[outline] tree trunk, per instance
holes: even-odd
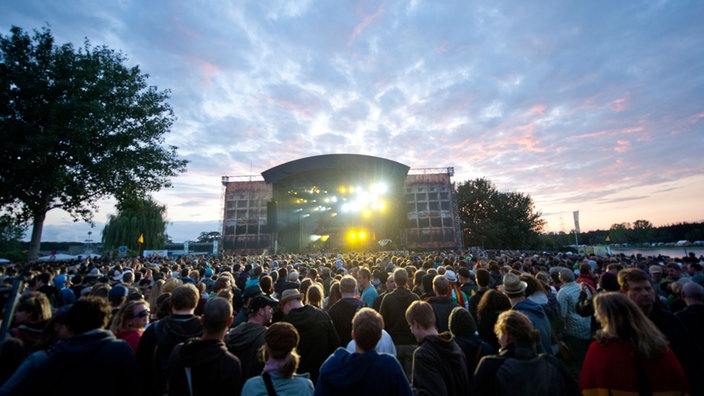
[[[33,220],[31,241],[30,242],[30,247],[28,257],[28,261],[32,262],[37,260],[39,256],[40,245],[43,228],[43,224],[45,220],[46,214],[46,210],[42,210],[39,212],[35,212]]]

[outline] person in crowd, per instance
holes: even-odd
[[[325,300],[324,306],[324,310],[328,311],[335,303],[341,299],[341,293],[340,289],[339,280],[333,279],[330,285],[330,290],[328,291],[328,295]]]
[[[417,342],[418,346],[413,354],[413,360],[411,382],[416,395],[454,395],[469,394],[469,380],[466,359],[464,353],[457,344],[450,332],[438,333],[435,322],[435,314],[432,307],[429,303],[421,301],[414,301],[406,310],[405,317],[409,327]]]
[[[360,299],[356,298],[355,293],[357,286],[357,281],[350,275],[344,275],[340,281],[340,290],[342,298],[335,303],[327,312],[331,319],[341,343],[344,347],[351,341],[352,320],[356,313],[364,306],[364,302]]]
[[[503,283],[500,287],[501,291],[510,299],[513,310],[520,311],[528,316],[536,329],[540,332],[540,342],[538,346],[539,352],[552,353],[552,338],[551,340],[552,331],[550,321],[541,306],[525,297],[525,291],[527,287],[527,283],[520,280],[519,276],[513,273],[508,273],[504,276]]]
[[[302,301],[303,295],[296,289],[286,289],[282,294],[279,305],[284,315],[283,320],[294,325],[300,336],[300,342],[298,346],[298,351],[301,355],[299,370],[309,373],[312,381],[317,381],[320,366],[329,355],[341,344],[328,313],[310,305],[303,305]]]
[[[594,299],[595,315],[601,326],[596,336],[596,341],[591,344],[586,355],[579,378],[580,387],[584,396],[615,394],[648,394],[653,395],[662,394],[683,395],[689,392],[687,380],[681,365],[668,345],[667,338],[644,314],[635,303],[623,294],[611,292],[597,294]]]
[[[116,339],[110,331],[104,329],[108,323],[111,314],[108,302],[103,298],[88,296],[79,299],[67,310],[65,318],[66,340],[58,345],[48,354],[48,358],[25,375],[24,380],[16,385],[15,391],[7,394],[29,394],[33,395],[50,394],[58,392],[79,396],[84,395],[125,395],[137,393],[137,369],[133,352],[126,342]],[[113,378],[120,379],[107,384],[105,377],[109,373]]]
[[[300,359],[296,351],[299,341],[299,333],[292,324],[285,322],[272,323],[265,333],[265,343],[261,351],[265,365],[262,375],[251,378],[246,381],[242,390],[242,395],[253,396],[290,395],[311,396],[314,392],[314,384],[309,378],[309,373],[296,374]]]
[[[396,289],[386,295],[382,301],[379,311],[384,320],[385,328],[392,338],[396,348],[399,360],[408,378],[411,378],[412,370],[412,355],[416,345],[416,341],[408,326],[405,317],[406,309],[410,306],[412,302],[420,300],[419,296],[412,293],[408,288],[409,275],[405,268],[396,268],[393,273],[393,277],[396,284]]]
[[[436,316],[436,326],[439,332],[441,333],[449,330],[449,320],[450,314],[454,308],[460,305],[449,296],[450,290],[450,283],[447,277],[443,275],[436,275],[433,280],[433,291],[435,296],[426,301],[431,305]]]
[[[484,356],[494,354],[495,350],[487,343],[483,341],[479,336],[475,322],[468,310],[458,306],[453,309],[450,315],[449,322],[449,329],[453,336],[455,341],[464,353],[467,362],[468,376],[471,385],[475,370],[480,359]]]
[[[413,281],[413,285],[412,292],[420,297],[424,295],[424,290],[423,283],[422,281],[424,276],[427,274],[425,270],[421,269],[420,269],[414,273]]]
[[[375,299],[378,297],[378,293],[372,283],[372,278],[370,270],[366,267],[362,267],[358,273],[358,282],[359,288],[361,292],[361,298],[367,307],[373,307]]]
[[[135,300],[127,302],[120,307],[112,320],[111,326],[111,330],[115,336],[119,339],[125,340],[136,353],[140,338],[149,322],[150,310],[147,302],[143,300]]]
[[[484,293],[488,291],[491,283],[491,275],[487,269],[481,268],[477,268],[475,272],[475,280],[477,285],[477,289],[475,294],[470,297],[468,302],[469,308],[470,313],[472,314],[473,318],[478,319],[477,308],[482,298]]]
[[[58,274],[53,280],[54,285],[58,291],[58,298],[56,308],[59,308],[63,306],[73,304],[76,300],[76,296],[73,290],[69,287],[71,281],[69,277],[65,274]]]
[[[203,337],[192,338],[174,347],[169,359],[167,371],[167,388],[170,396],[207,395],[238,395],[243,385],[240,360],[234,355],[229,352],[223,340],[233,320],[233,311],[230,301],[220,298],[210,299],[205,305],[204,313],[200,320],[203,327]]]
[[[307,288],[305,299],[306,304],[311,305],[319,309],[323,308],[324,293],[321,284],[314,282]]]
[[[704,333],[704,286],[694,282],[688,282],[683,288],[682,292],[686,307],[675,314],[682,322],[684,326],[688,331],[691,337],[696,343],[701,353],[704,353],[704,338],[700,336]]]
[[[178,344],[194,337],[200,337],[202,333],[202,325],[198,317],[194,313],[199,297],[199,293],[196,287],[191,283],[178,286],[172,290],[170,299],[171,315],[159,320],[148,327],[142,335],[137,349],[136,358],[140,370],[141,380],[140,392],[145,395],[162,395],[166,392],[167,374],[167,367],[170,355],[174,347]]]
[[[655,325],[664,335],[668,341],[673,352],[684,369],[688,382],[693,394],[704,394],[704,379],[701,374],[703,362],[695,346],[695,341],[690,338],[686,329],[680,320],[665,308],[663,303],[656,295],[649,277],[645,272],[638,268],[627,268],[618,272],[618,281],[621,288],[621,292],[631,299]]]
[[[588,280],[592,279],[586,276],[581,284],[576,282],[574,272],[568,268],[564,268],[560,270],[559,275],[562,285],[557,295],[558,300],[561,309],[560,314],[563,326],[562,331],[562,338],[569,350],[572,359],[568,366],[576,375],[579,371],[585,355],[591,341],[591,319],[588,317],[583,317],[577,313],[577,305],[581,291],[584,290],[587,294],[596,292],[596,287],[592,287]],[[582,263],[583,271],[590,271],[590,264]]]
[[[370,308],[362,308],[353,316],[351,333],[355,341],[355,351],[351,352],[340,347],[322,365],[315,390],[315,395],[412,395],[411,389],[401,365],[393,356],[378,352],[375,348],[381,338],[383,327],[383,319],[380,314]]]
[[[579,388],[577,383],[571,376],[560,360],[548,353],[538,353],[537,349],[540,339],[540,332],[536,330],[528,316],[517,310],[509,310],[500,314],[495,326],[495,332],[501,346],[498,354],[487,356],[481,359],[475,373],[473,381],[471,394],[491,396],[497,395],[554,396],[564,396],[579,395]]]
[[[464,293],[467,298],[467,305],[466,309],[468,309],[469,303],[469,299],[476,293],[478,288],[472,277],[470,270],[466,267],[461,267],[457,272],[459,284],[460,284],[460,290]]]
[[[381,293],[377,297],[374,302],[373,309],[380,313],[380,308],[384,297],[396,289],[396,284],[393,275],[386,274],[385,291]]]
[[[242,376],[245,381],[250,378],[260,374],[264,366],[262,361],[258,358],[259,350],[264,343],[264,338],[267,328],[272,318],[272,310],[279,302],[263,294],[251,299],[246,308],[248,315],[248,320],[232,329],[226,337],[226,344],[229,351],[240,359],[242,367]]]
[[[499,350],[500,346],[494,330],[495,325],[499,315],[505,311],[511,309],[511,301],[502,293],[494,289],[490,289],[482,293],[482,297],[477,307],[477,325],[479,336],[495,350]]]

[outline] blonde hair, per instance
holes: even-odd
[[[518,311],[512,310],[501,312],[494,327],[494,332],[499,339],[503,335],[509,335],[515,344],[524,345],[536,345],[540,338],[540,332],[536,330],[528,317],[524,314]]]
[[[312,305],[318,308],[322,308],[324,295],[322,286],[317,283],[312,283],[308,288],[306,292],[305,299],[305,304]]]
[[[164,294],[163,289],[165,282],[163,279],[158,279],[153,284],[149,299],[149,304],[155,311],[158,306],[158,299],[160,295]]]
[[[170,278],[165,281],[165,282],[162,288],[162,293],[170,293],[177,287],[183,285],[183,281],[177,278]]]
[[[133,301],[128,301],[120,307],[114,316],[111,324],[110,329],[115,335],[119,332],[124,331],[130,329],[129,322],[133,318],[135,306],[144,305],[148,312],[149,310],[149,303],[144,300],[131,300]]]
[[[594,299],[595,317],[603,327],[596,334],[596,340],[601,343],[606,343],[611,340],[617,340],[630,341],[636,354],[643,358],[652,358],[659,357],[665,354],[668,348],[668,341],[659,329],[649,320],[638,306],[629,297],[617,292],[597,293]]]

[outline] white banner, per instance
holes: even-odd
[[[574,223],[575,227],[575,231],[576,233],[580,233],[579,218],[579,211],[573,211]]]

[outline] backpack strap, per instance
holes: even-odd
[[[192,378],[191,373],[191,367],[184,367],[186,378],[190,395],[193,396]]]
[[[266,387],[268,395],[271,396],[275,396],[277,395],[275,390],[273,384],[270,374],[267,372],[262,373],[262,377]]]

